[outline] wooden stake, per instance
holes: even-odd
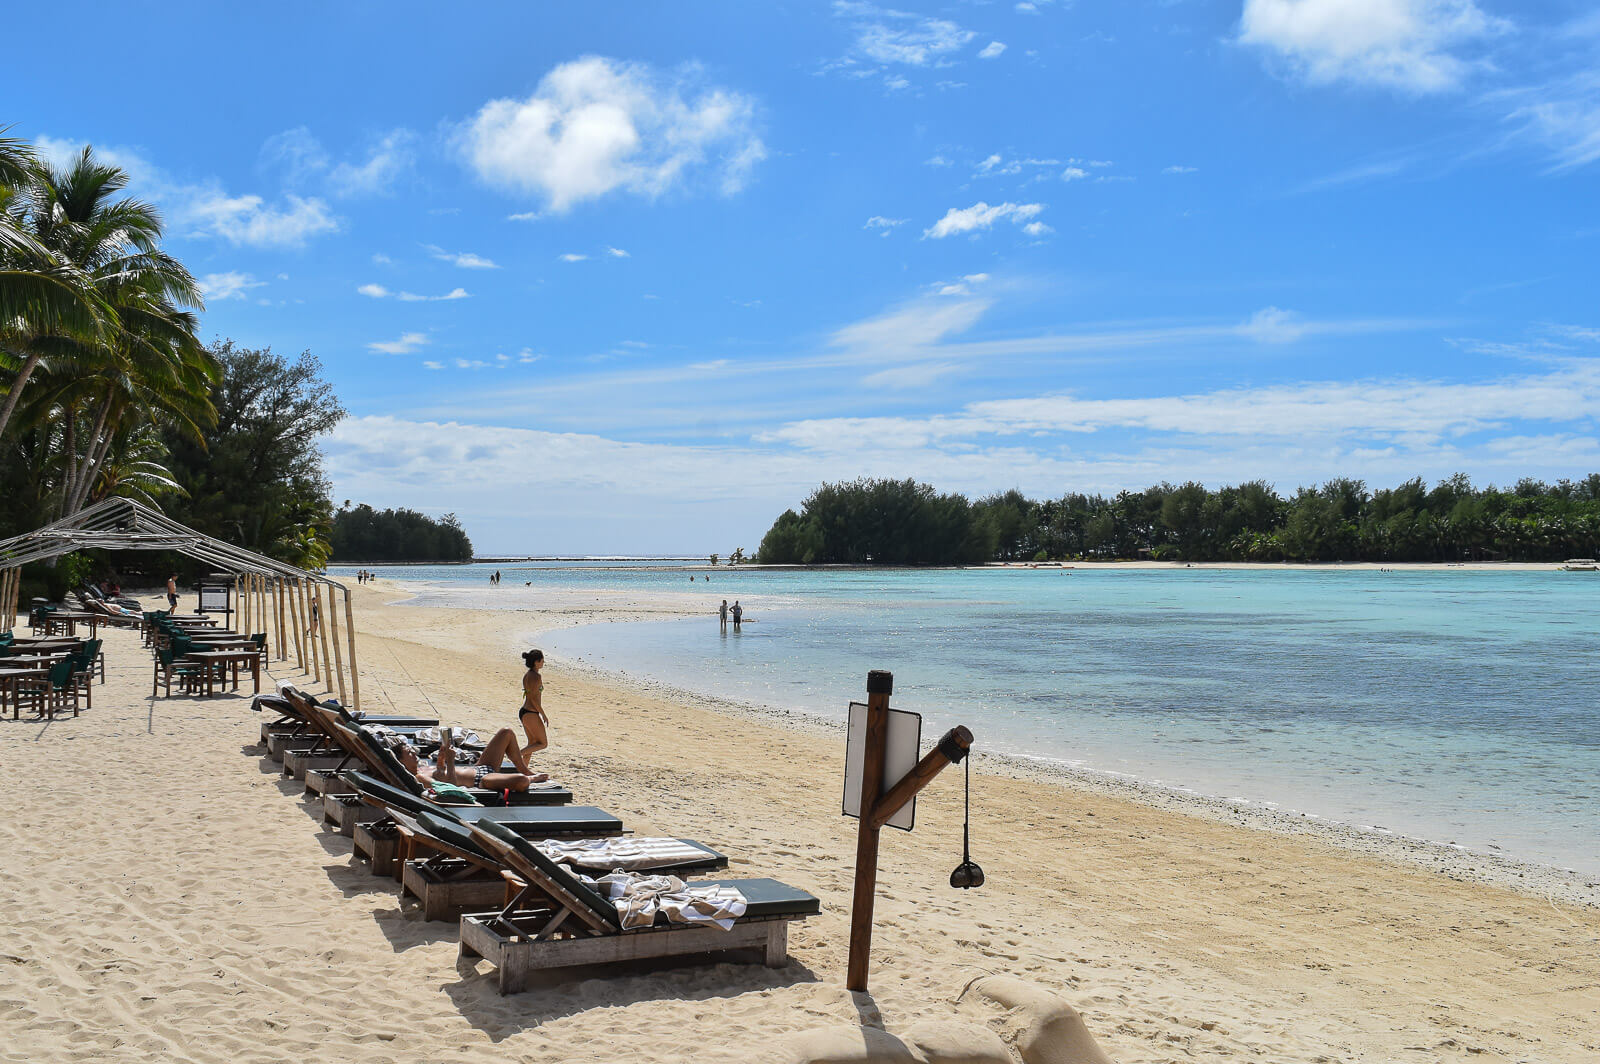
[[[863,992],[867,990],[877,869],[880,828],[872,824],[870,814],[873,803],[881,792],[888,723],[888,703],[893,687],[893,678],[890,672],[873,670],[867,675],[868,712],[863,763],[855,877],[851,921],[846,985],[849,990]]]
[[[337,678],[339,700],[342,705],[348,705],[346,692],[342,654],[337,625],[337,606],[334,587],[331,583],[327,585],[328,606],[327,611],[335,665],[335,674]]]
[[[352,688],[352,695],[354,700],[353,709],[357,712],[361,709],[355,639],[355,629],[351,601],[351,595],[349,589],[345,588],[343,593],[350,653],[350,669]]]
[[[300,590],[302,614],[306,631],[305,638],[307,644],[309,668],[306,672],[315,680],[319,674],[320,670],[316,635],[311,630],[311,618],[309,585],[310,580],[301,580]]]
[[[276,624],[275,645],[278,650],[277,660],[285,660],[287,655],[287,648],[284,642],[284,580],[280,577],[275,577],[273,583],[273,592],[274,614]]]
[[[315,593],[319,600],[318,615],[318,631],[321,641],[321,648],[323,675],[323,681],[325,689],[332,692],[334,688],[334,682],[332,672],[332,659],[328,634],[330,618],[322,615],[323,611],[320,604],[321,593],[319,588]]]
[[[285,595],[288,604],[290,625],[298,671],[303,674],[305,670],[305,661],[296,592],[298,580],[293,581],[285,581]]]

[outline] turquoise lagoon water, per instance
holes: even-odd
[[[1540,572],[1165,569],[1153,570],[716,571],[713,583],[686,601],[707,610],[705,618],[593,625],[542,635],[544,649],[605,670],[649,677],[703,694],[835,719],[862,693],[869,668],[894,672],[896,707],[925,713],[925,740],[960,722],[971,727],[981,747],[1592,873],[1600,873],[1599,575]],[[522,563],[385,569],[383,574],[428,591],[421,602],[535,609],[541,592],[597,590],[687,594],[698,587],[673,563]],[[740,633],[721,633],[712,612],[722,597],[742,600],[750,619]],[[498,566],[506,576],[491,592],[486,574]]]

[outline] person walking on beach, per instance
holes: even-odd
[[[319,602],[315,597],[310,601],[309,612],[309,622],[306,631],[308,635],[318,634],[319,628],[320,613]]]
[[[527,670],[522,681],[524,700],[517,714],[529,743],[520,751],[523,757],[547,748],[549,744],[548,735],[548,719],[542,705],[542,671],[544,656],[541,650],[532,649],[522,655]]]
[[[728,624],[729,606],[727,600],[723,599],[719,608],[720,627],[722,631],[726,631]]]
[[[740,630],[742,621],[743,610],[737,599],[731,608],[733,622],[733,626],[735,630]]]
[[[178,603],[178,594],[176,582],[176,575],[174,572],[169,578],[166,586],[167,596],[169,603],[169,610],[175,610]]]

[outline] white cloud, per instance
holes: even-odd
[[[489,259],[470,252],[451,252],[434,245],[424,245],[425,249],[436,259],[450,263],[460,268],[479,269],[499,269],[498,265]]]
[[[429,298],[441,301],[452,301],[466,298],[470,298],[470,295],[464,288],[458,287],[443,295]]]
[[[392,265],[394,260],[388,255],[381,253],[374,253],[371,257],[372,263],[380,265]]]
[[[371,342],[367,345],[369,349],[377,352],[389,354],[408,354],[429,343],[429,339],[426,334],[417,332],[409,332],[401,335],[396,341],[377,341]]]
[[[892,390],[904,390],[927,387],[946,377],[967,371],[967,367],[953,362],[923,363],[894,367],[870,374],[862,379],[862,384],[868,387]]]
[[[271,205],[257,195],[228,196],[217,187],[193,192],[177,211],[179,217],[235,244],[257,247],[302,247],[310,237],[339,230],[339,222],[323,200],[314,197],[305,198],[292,194],[285,195],[283,205]]]
[[[1088,171],[1076,166],[1069,166],[1061,173],[1061,179],[1068,182],[1081,179],[1087,178],[1089,175]]]
[[[539,361],[543,356],[534,352],[531,348],[523,348],[519,353],[517,361],[520,363],[527,364]]]
[[[883,23],[870,23],[860,27],[855,45],[857,51],[874,62],[924,66],[957,52],[977,35],[948,20],[938,19],[924,19],[912,25],[896,27]]]
[[[616,247],[606,246],[604,250],[607,255],[614,258],[629,258],[630,255],[628,251]]]
[[[264,286],[266,282],[257,281],[251,274],[233,271],[223,273],[206,274],[197,280],[202,294],[208,300],[219,301],[234,298],[245,298],[245,294],[248,290]]]
[[[1265,343],[1285,343],[1300,339],[1305,333],[1305,326],[1293,312],[1270,306],[1254,313],[1248,321],[1239,327],[1239,334]]]
[[[470,298],[470,294],[464,288],[458,287],[445,294],[436,296],[427,296],[405,291],[393,292],[379,284],[365,284],[356,289],[359,293],[372,298],[383,299],[391,296],[403,302],[449,301]]]
[[[471,360],[458,358],[454,360],[454,364],[457,368],[464,369],[478,369],[489,368],[490,363],[480,360]]]
[[[925,165],[940,168],[950,167],[954,165],[952,161],[941,155],[935,155],[923,161]]]
[[[344,162],[334,167],[328,175],[328,181],[336,195],[347,196],[384,194],[391,190],[395,181],[413,164],[413,146],[417,137],[407,129],[397,129],[385,135],[375,144],[364,161],[358,164]]]
[[[876,215],[869,218],[862,228],[869,230],[876,229],[884,230],[882,234],[887,236],[891,230],[906,223],[909,219],[896,219]]]
[[[1509,30],[1509,22],[1484,13],[1473,0],[1245,0],[1239,27],[1238,41],[1262,48],[1284,60],[1295,73],[1314,84],[1345,82],[1380,85],[1417,93],[1440,92],[1458,88],[1478,63],[1455,54],[1454,49]]]
[[[372,283],[362,285],[357,288],[358,293],[369,297],[379,299],[388,297],[391,293],[384,286]]]
[[[446,366],[441,362],[429,360],[424,360],[422,364],[426,369],[433,370],[443,370]]]
[[[587,260],[589,256],[585,254],[568,252],[559,256],[559,260],[570,263],[574,263]]]
[[[1007,47],[1004,43],[997,41],[993,41],[977,53],[979,59],[992,59],[997,58],[1005,51]]]
[[[1047,235],[1054,232],[1053,228],[1042,222],[1035,221],[1027,224],[1022,227],[1023,232],[1027,235],[1037,238]]]
[[[1190,166],[1180,165],[1171,165],[1162,169],[1163,174],[1179,175],[1197,172],[1198,168]]]
[[[968,208],[950,208],[946,215],[923,233],[924,238],[940,239],[953,235],[990,229],[996,221],[1008,217],[1020,225],[1034,218],[1044,209],[1042,203],[1021,204],[1006,202],[992,206],[982,200]]]
[[[1542,143],[1552,151],[1555,160],[1553,169],[1560,171],[1575,169],[1600,160],[1600,73],[1588,68],[1575,75],[1538,86],[1497,94],[1494,99],[1512,106],[1506,120],[1518,124],[1522,135]]]
[[[651,199],[694,182],[699,174],[711,175],[724,195],[739,191],[767,151],[755,131],[757,106],[752,98],[724,88],[704,85],[698,68],[686,67],[669,74],[641,64],[588,56],[552,69],[527,99],[494,99],[462,127],[457,140],[471,168],[487,183],[542,196],[551,211],[559,213],[618,189]]]

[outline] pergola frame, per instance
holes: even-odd
[[[336,581],[202,534],[132,499],[110,498],[90,506],[72,516],[0,542],[0,632],[10,631],[16,620],[23,564],[51,559],[81,549],[173,551],[212,565],[232,576],[243,630],[275,631],[276,660],[288,660],[291,648],[300,671],[322,679],[328,690],[337,686],[340,699],[346,699],[345,666],[338,613],[343,612],[344,643],[348,648],[348,671],[354,708],[361,708],[350,589]],[[343,611],[338,610],[338,594],[343,594]]]

